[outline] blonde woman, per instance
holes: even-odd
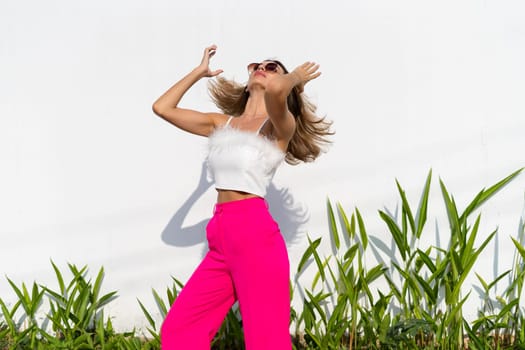
[[[213,216],[206,227],[209,251],[180,293],[166,317],[161,330],[161,345],[163,350],[180,349],[210,349],[210,344],[232,304],[238,299],[242,319],[247,350],[292,349],[289,327],[290,318],[289,263],[285,244],[277,223],[271,217],[264,197],[275,171],[283,161],[292,164],[311,161],[318,157],[330,131],[330,123],[315,115],[315,108],[302,94],[304,85],[320,75],[318,64],[306,62],[289,73],[280,61],[268,60],[248,65],[249,78],[247,84],[243,85],[219,77],[209,85],[211,96],[222,113],[206,113],[178,107],[181,98],[199,80],[218,76],[223,70],[211,70],[209,64],[217,49],[215,45],[206,48],[200,64],[162,95],[152,106],[155,113],[182,130],[209,138],[207,164],[218,194]]]

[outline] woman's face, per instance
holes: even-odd
[[[250,90],[254,85],[259,85],[264,88],[267,82],[273,78],[278,75],[285,74],[284,70],[276,61],[266,60],[260,63],[252,63],[248,65],[249,78],[247,86]]]

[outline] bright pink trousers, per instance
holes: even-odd
[[[161,328],[161,350],[189,349],[194,350],[208,350],[212,340],[233,303],[238,299],[243,325],[246,350],[292,350],[289,328],[290,314],[289,262],[285,244],[278,226],[269,213],[267,203],[262,197],[216,204],[214,214],[206,229],[209,251],[178,296],[168,313]]]

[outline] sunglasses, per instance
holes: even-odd
[[[253,72],[257,70],[261,67],[262,67],[264,71],[269,72],[273,72],[273,73],[277,72],[279,65],[278,63],[274,62],[268,62],[266,63],[252,63],[247,66],[248,72],[252,73]]]

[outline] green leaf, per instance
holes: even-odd
[[[485,281],[478,273],[475,273],[475,274],[482,285],[485,292],[487,293],[489,290],[488,284]]]
[[[432,170],[430,170],[427,176],[423,192],[418,208],[416,215],[417,224],[416,227],[416,236],[418,239],[421,237],[422,231],[426,222],[427,217],[428,203],[429,194],[431,182],[432,174]]]
[[[374,281],[385,274],[386,268],[384,268],[382,264],[379,264],[374,267],[367,272],[366,275],[365,280],[367,284],[371,284]]]
[[[42,287],[48,295],[49,298],[57,303],[57,305],[65,305],[66,303],[66,299],[60,294],[44,286],[42,286]]]
[[[345,252],[344,257],[343,257],[345,261],[353,261],[356,255],[359,248],[357,244],[354,244]]]
[[[317,265],[318,267],[318,272],[314,277],[312,284],[312,288],[316,288],[315,287],[317,284],[320,277],[323,277],[322,281],[323,280],[324,282],[325,278],[324,271],[331,257],[329,255],[325,260],[321,265],[322,266]]]
[[[418,282],[425,292],[426,297],[428,298],[429,304],[435,305],[437,301],[438,294],[437,292],[437,288],[435,291],[432,287],[423,277],[417,274],[414,275],[414,276]]]
[[[442,180],[440,180],[440,185],[447,212],[449,223],[452,232],[451,244],[453,245],[458,238],[457,236],[460,234],[461,227],[460,223],[459,216],[454,200],[449,194]]]
[[[423,250],[417,249],[418,256],[424,263],[432,274],[433,273],[436,271],[436,267],[429,255],[430,253],[430,248],[425,252],[421,251]]]
[[[31,304],[30,313],[30,317],[34,320],[36,316],[36,314],[42,302],[42,301],[44,294],[44,290],[39,290],[38,286],[34,281],[32,288]]]
[[[487,348],[486,344],[482,341],[478,334],[473,330],[472,330],[467,321],[464,321],[464,325],[469,341],[469,348],[472,348],[472,350],[482,350]]]
[[[471,203],[467,207],[461,216],[461,220],[465,219],[476,209],[484,203],[515,178],[519,175],[524,168],[521,168],[511,174],[487,189],[481,190]]]
[[[308,236],[309,245],[302,257],[300,261],[297,269],[297,273],[300,273],[303,269],[304,266],[309,259],[316,250],[320,244],[321,240],[321,238],[319,238],[312,242]]]
[[[461,287],[465,280],[468,276],[471,269],[477,259],[486,246],[492,239],[497,231],[494,231],[488,238],[483,241],[482,245],[472,253],[466,263],[462,268],[452,292],[452,294],[456,299],[460,295]]]
[[[89,322],[85,316],[87,312],[87,306],[89,302],[90,295],[90,291],[89,288],[83,288],[80,292],[79,297],[76,302],[75,309],[74,309],[77,316],[81,322],[83,327],[84,328],[89,326],[88,322]]]
[[[16,312],[16,310],[20,304],[20,300],[16,303],[14,308],[13,309],[13,313],[10,313],[6,305],[2,299],[0,297],[0,306],[2,310],[3,316],[4,314],[4,319],[8,326],[10,330],[12,335],[13,335],[17,332],[17,328],[14,320],[13,319],[14,312]]]
[[[62,274],[58,268],[51,259],[51,263],[53,268],[55,272],[56,277],[59,284],[60,291],[61,295],[65,297],[66,290],[63,277]]]
[[[360,213],[358,209],[356,207],[355,212],[357,219],[360,235],[361,242],[363,247],[363,250],[366,250],[368,243],[368,237],[364,222]]]
[[[152,293],[154,297],[154,299],[161,314],[164,318],[167,314],[168,310],[166,305],[163,300],[159,295],[155,289],[152,289]]]
[[[23,291],[18,287],[16,285],[11,279],[7,278],[8,282],[11,286],[18,298],[20,302],[22,307],[27,315],[29,316],[30,314],[31,305],[30,304],[30,300],[28,300],[27,294],[27,290],[24,283],[22,283],[22,287]]]
[[[392,236],[395,242],[399,252],[403,260],[406,260],[406,255],[409,247],[407,245],[404,235],[395,222],[389,215],[380,210],[379,213],[380,216],[387,225]]]
[[[312,253],[313,257],[318,269],[318,272],[321,276],[323,283],[326,279],[325,271],[324,270],[325,266],[322,262],[317,251],[317,249],[314,249]],[[312,243],[309,238],[309,243],[312,244]]]
[[[488,285],[488,288],[491,289],[502,279],[509,274],[512,270],[508,270],[497,276],[497,278]]]
[[[322,344],[320,340],[309,328],[305,329],[305,333],[312,339],[317,346],[318,348],[322,348]]]
[[[327,293],[323,294],[324,293],[320,292],[315,295],[313,295],[310,291],[306,290],[305,291],[309,299],[309,304],[315,309],[325,325],[326,325],[327,321],[327,318],[326,313],[323,308],[321,304],[325,299],[331,295],[331,293]]]
[[[106,294],[102,297],[100,298],[96,304],[96,308],[98,309],[101,308],[117,298],[117,291],[113,291],[111,292]]]
[[[337,205],[338,213],[341,218],[343,222],[344,227],[347,234],[350,238],[354,237],[355,233],[355,225],[351,225],[345,212],[340,203],[337,203]]]
[[[516,238],[511,237],[512,240],[521,257],[521,258],[525,260],[525,249],[520,243],[520,242],[515,239]]]
[[[348,305],[347,298],[341,297],[338,301],[329,319],[327,329],[329,332],[335,329],[341,328],[341,326],[345,327],[344,323],[346,323],[345,317],[346,311]]]
[[[450,311],[443,322],[445,327],[449,327],[452,325],[458,326],[455,321],[456,321],[455,318],[457,315],[461,315],[462,309],[464,304],[468,298],[470,294],[470,291],[465,297],[458,302],[453,304],[454,305],[447,305],[450,307]]]
[[[512,314],[512,308],[519,305],[520,300],[518,298],[514,298],[516,299],[511,300],[508,304],[503,307],[499,313],[498,316],[500,319],[507,316],[507,315]],[[507,325],[506,325],[504,326],[509,326]]]
[[[398,191],[402,200],[402,207],[404,215],[403,216],[407,218],[412,232],[415,233],[416,229],[413,215],[404,190],[401,186],[397,179],[396,178],[396,183]]]
[[[389,285],[391,290],[390,291],[396,298],[401,303],[405,302],[402,292],[399,289],[397,285],[391,278],[388,274],[385,273],[385,278],[387,281],[388,285]]]
[[[142,310],[142,312],[148,321],[151,327],[153,327],[154,330],[156,330],[155,326],[155,322],[148,311],[140,301],[138,298],[137,300],[139,303],[140,307]]]
[[[329,199],[327,199],[328,217],[329,215],[330,228],[332,239],[335,246],[338,250],[340,247],[340,240],[338,231],[332,206]]]
[[[339,280],[338,282],[344,286],[344,290],[340,290],[342,289],[340,287],[335,290],[341,294],[349,294],[354,292],[355,286],[353,282],[354,282],[351,275],[347,275],[347,272],[345,268],[341,263],[341,261],[337,260],[337,264],[339,273]],[[330,270],[331,272],[331,268],[329,268]]]
[[[474,225],[471,230],[467,240],[466,244],[463,248],[461,253],[462,255],[461,259],[462,263],[462,265],[465,265],[467,260],[471,257],[471,254],[474,250],[474,245],[478,230],[481,217],[479,214]]]
[[[105,268],[101,267],[97,275],[97,277],[94,284],[92,289],[92,293],[91,302],[95,304],[98,300],[99,292],[100,294],[101,285],[103,281],[104,277],[104,269]]]

